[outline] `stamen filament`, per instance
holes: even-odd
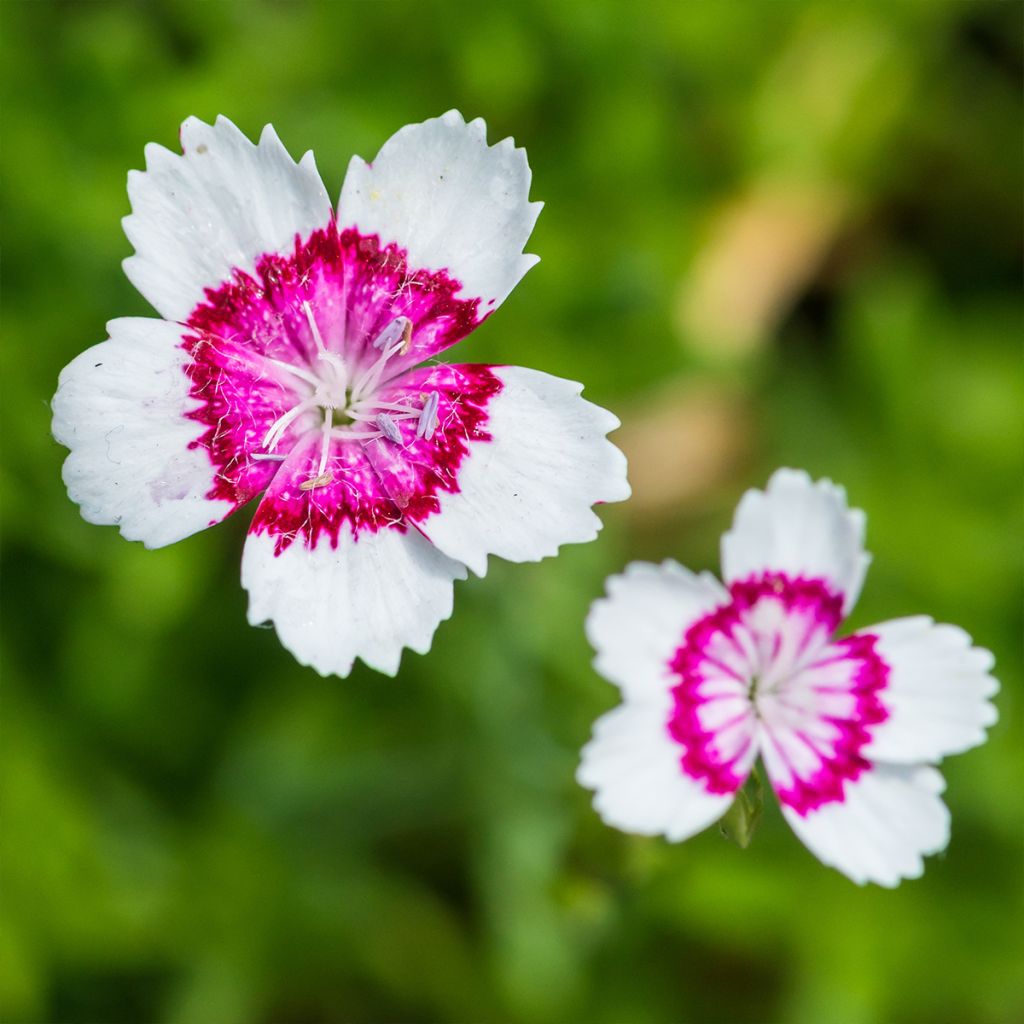
[[[325,421],[322,429],[321,452],[317,475],[318,479],[324,476],[329,457],[331,438],[331,433],[333,425],[333,410],[329,408],[326,411]]]
[[[352,420],[357,421],[375,422],[380,412],[373,412],[367,413],[350,409],[345,412]],[[420,415],[416,410],[405,409],[401,412],[390,414],[389,418],[393,420],[402,420],[411,418]],[[376,407],[378,410],[383,407]]]
[[[317,324],[308,301],[302,300],[302,307],[304,311],[316,346],[319,353],[324,354],[328,354]]]
[[[327,349],[308,301],[303,300],[302,305],[317,349],[318,359],[327,363],[333,370],[335,379],[330,384],[332,390],[339,393],[344,394],[346,389],[348,374],[343,360],[336,354]],[[317,380],[317,386],[323,388],[328,382]]]
[[[274,422],[263,439],[262,448],[272,451],[289,425],[301,414],[315,407],[318,403],[315,396],[311,396],[290,409]]]
[[[381,355],[356,381],[352,389],[353,395],[358,398],[363,396],[366,392],[371,392],[376,388],[387,362],[391,357],[401,346],[400,340],[383,350]]]
[[[395,444],[405,444],[399,422],[416,419],[416,436],[430,438],[437,427],[438,395],[432,392],[421,409],[407,401],[382,402],[374,400],[374,394],[384,376],[388,362],[396,355],[408,352],[411,346],[412,322],[407,316],[394,317],[378,334],[371,347],[380,354],[360,373],[348,389],[349,369],[341,356],[328,349],[309,301],[303,300],[301,304],[316,351],[316,359],[309,368],[267,357],[266,362],[311,387],[313,392],[300,400],[272,423],[262,439],[262,451],[250,455],[252,459],[279,462],[287,457],[274,451],[292,423],[305,413],[314,410],[323,411],[317,473],[304,483],[303,489],[325,486],[329,480],[330,447],[333,440],[371,441],[382,437]],[[345,414],[351,426],[335,426],[335,410]],[[322,371],[317,363],[327,364]]]
[[[352,440],[372,440],[383,436],[381,431],[375,431],[367,433],[344,428],[334,428],[331,434],[332,438],[343,441]]]
[[[406,404],[375,401],[368,399],[353,404],[349,410],[361,411],[360,406],[367,405],[377,410],[420,415],[417,410]]]
[[[319,387],[322,383],[315,375],[301,368],[277,359],[267,358],[268,362],[292,374],[314,387]]]

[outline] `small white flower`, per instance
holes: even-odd
[[[618,419],[580,398],[581,385],[515,366],[442,365],[433,358],[470,333],[500,305],[537,258],[522,252],[542,205],[528,200],[531,175],[525,153],[509,140],[488,147],[484,123],[452,112],[395,133],[371,164],[352,158],[335,214],[309,152],[296,164],[269,125],[255,146],[225,117],[210,126],[192,117],[181,126],[182,156],[149,144],[145,171],[128,175],[132,213],[123,224],[136,253],[124,263],[129,278],[165,319],[114,319],[107,340],[80,355],[62,373],[53,405],[54,437],[71,450],[63,469],[69,493],[89,522],[118,525],[124,537],[159,548],[217,523],[263,491],[241,560],[252,624],[272,620],[285,647],[323,674],[348,674],[356,657],[385,673],[397,672],[403,646],[426,652],[439,623],[452,613],[453,580],[485,573],[489,554],[524,562],[554,554],[561,544],[593,540],[601,525],[591,506],[628,498],[624,457],[605,437]]]
[[[802,471],[778,470],[764,492],[749,490],[739,505],[732,530],[722,539],[723,586],[710,574],[695,575],[675,563],[634,563],[608,581],[608,597],[595,601],[587,621],[587,634],[596,651],[595,668],[622,690],[623,704],[597,721],[593,739],[584,747],[578,780],[596,793],[594,805],[605,822],[625,831],[682,841],[711,824],[727,810],[759,755],[787,820],[811,852],[855,881],[891,886],[923,872],[922,856],[944,849],[949,839],[949,814],[940,796],[945,783],[933,763],[981,743],[997,715],[989,699],[997,690],[991,653],[976,647],[962,630],[921,616],[891,621],[837,640],[833,634],[858,596],[869,558],[863,549],[864,514],[848,508],[844,490],[825,480],[815,483]]]

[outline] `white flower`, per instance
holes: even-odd
[[[537,258],[522,252],[542,204],[529,201],[530,172],[525,153],[507,140],[488,147],[482,119],[468,123],[455,111],[395,133],[371,164],[352,158],[335,215],[310,153],[294,163],[269,125],[255,146],[224,117],[211,126],[191,117],[181,128],[182,156],[149,144],[145,171],[128,175],[132,213],[123,223],[135,250],[124,270],[164,319],[122,318],[108,324],[109,339],[81,354],[63,371],[53,405],[53,435],[71,450],[63,469],[69,493],[89,522],[118,525],[126,538],[159,548],[217,523],[263,491],[241,560],[251,623],[273,620],[282,643],[302,662],[325,674],[346,675],[357,657],[383,672],[396,673],[404,646],[425,653],[439,623],[452,613],[453,580],[485,572],[489,553],[515,561],[539,560],[566,543],[590,541],[601,527],[591,505],[628,498],[624,458],[606,439],[617,418],[580,398],[581,385],[515,366],[442,365],[433,358],[471,332],[500,305]]]
[[[596,793],[594,805],[605,822],[625,831],[682,841],[711,824],[727,810],[759,755],[788,822],[811,852],[855,881],[892,886],[923,871],[922,856],[944,849],[949,839],[949,814],[940,796],[945,783],[933,763],[981,743],[997,715],[989,699],[997,690],[991,653],[976,647],[962,630],[921,617],[893,620],[837,640],[834,633],[858,595],[869,559],[863,548],[864,514],[848,508],[844,490],[825,480],[814,483],[804,472],[778,470],[764,492],[750,490],[739,504],[732,530],[722,539],[723,586],[710,574],[695,575],[673,562],[631,565],[608,581],[608,597],[594,602],[586,631],[597,652],[595,668],[620,688],[625,702],[597,722],[593,738],[584,748],[578,780]]]

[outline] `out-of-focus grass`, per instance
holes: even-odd
[[[1022,479],[1020,9],[1015,3],[524,3],[483,9],[471,4],[8,3],[1,5],[3,56],[4,559],[0,1015],[9,1022],[570,1021],[999,1022],[1022,1018],[1021,483]],[[251,134],[270,120],[296,155],[310,146],[333,196],[351,152],[369,157],[394,129],[454,106],[527,145],[544,211],[530,248],[544,261],[455,357],[520,363],[586,382],[588,396],[622,416],[637,497],[605,511],[601,540],[536,566],[493,563],[487,578],[458,586],[455,613],[426,657],[408,656],[397,681],[358,669],[349,680],[322,680],[297,666],[269,632],[247,628],[237,568],[247,515],[167,550],[147,552],[81,520],[62,489],[47,405],[61,365],[102,336],[107,318],[149,312],[121,274],[126,173],[151,139],[173,146],[181,119],[226,113]],[[841,480],[868,514],[873,567],[853,625],[920,611],[961,624],[999,658],[1001,720],[987,746],[945,765],[954,824],[951,849],[895,892],[857,888],[804,852],[773,807],[745,853],[710,832],[678,847],[606,831],[572,779],[578,750],[614,693],[591,670],[580,623],[605,576],[632,558],[674,556],[695,568],[717,567],[717,541],[740,494],[783,463]]]

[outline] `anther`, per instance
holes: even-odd
[[[381,412],[375,418],[375,423],[385,437],[394,443],[398,444],[402,444],[402,436],[397,425],[389,414]]]
[[[380,355],[375,362],[358,377],[352,387],[352,394],[358,399],[374,391],[379,383],[389,360],[396,354],[404,354],[408,349],[411,342],[412,323],[407,317],[399,316],[387,325],[373,342],[371,347],[380,351]]]
[[[417,423],[416,437],[431,440],[437,427],[439,398],[438,392],[433,391],[427,397]]]
[[[390,322],[380,333],[372,344],[373,348],[384,351],[392,349],[403,355],[407,352],[411,343],[412,324],[410,319],[404,316],[399,316]],[[395,347],[400,340],[401,344]]]
[[[309,491],[319,487],[327,486],[334,480],[333,473],[327,472],[308,479],[299,484],[300,491]]]

